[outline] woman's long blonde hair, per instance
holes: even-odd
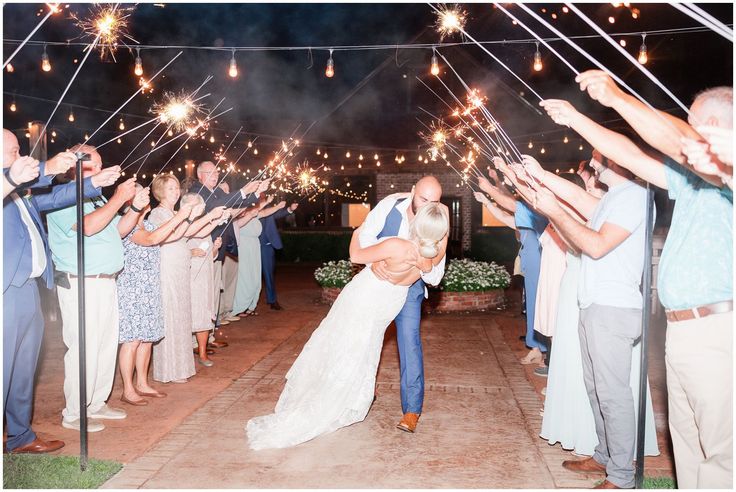
[[[445,207],[438,203],[428,203],[420,208],[411,223],[411,238],[417,240],[419,244],[419,251],[420,255],[426,258],[432,258],[436,257],[439,251],[439,244],[442,240],[447,235],[449,226],[449,219],[447,211]]]

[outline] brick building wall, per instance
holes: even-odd
[[[471,189],[467,186],[461,185],[458,175],[453,172],[444,174],[436,173],[432,174],[441,182],[443,190],[443,197],[449,197],[460,198],[460,212],[462,223],[462,250],[469,250],[471,246],[472,225],[471,220],[471,208],[475,202]],[[410,191],[412,186],[426,174],[420,173],[376,173],[376,197],[378,201],[393,193]]]

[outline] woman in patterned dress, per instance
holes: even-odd
[[[188,226],[185,222],[192,211],[192,207],[182,207],[173,217],[158,228],[144,218],[150,209],[148,205],[141,215],[138,224],[123,240],[125,265],[117,279],[120,322],[119,342],[121,346],[119,354],[119,364],[123,385],[122,401],[132,405],[140,406],[149,404],[142,396],[165,398],[165,393],[157,391],[148,384],[148,371],[153,343],[164,337],[163,313],[161,305],[160,266],[160,243],[182,235]],[[137,374],[135,386],[133,382],[133,373]]]

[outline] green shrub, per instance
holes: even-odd
[[[284,248],[278,252],[278,260],[285,262],[322,262],[342,260],[349,257],[349,247],[352,231],[320,232],[283,231],[281,235]]]
[[[488,232],[479,232],[471,235],[472,246],[468,256],[476,260],[494,262],[501,264],[513,263],[514,260],[519,250],[520,246],[515,236],[515,231],[507,228],[493,228]]]
[[[454,292],[485,291],[495,289],[506,289],[510,284],[511,278],[506,268],[493,262],[474,261],[467,259],[453,259],[448,262],[446,269],[445,274],[441,283],[441,289],[445,291]]]

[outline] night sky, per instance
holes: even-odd
[[[245,133],[233,150],[259,134],[260,155],[246,158],[242,165],[259,165],[270,146],[289,136],[300,123],[302,130],[317,121],[305,139],[304,155],[313,156],[314,147],[339,146],[330,162],[333,168],[342,163],[355,166],[356,159],[343,159],[346,149],[371,155],[377,151],[389,165],[381,169],[395,169],[394,155],[415,156],[422,141],[417,134],[422,128],[415,118],[431,121],[420,107],[436,115],[449,115],[444,105],[414,78],[420,77],[449,102],[451,97],[428,72],[431,49],[334,51],[335,77],[325,78],[326,49],[304,50],[236,53],[240,75],[234,80],[227,75],[231,51],[187,50],[154,84],[154,93],[138,97],[122,110],[128,128],[150,117],[149,109],[165,90],[193,90],[208,74],[215,77],[206,87],[209,105],[227,96],[224,106],[235,109],[219,119],[210,134],[216,136],[215,144],[200,140],[176,160],[209,158],[243,124]],[[428,4],[165,4],[163,8],[152,4],[138,4],[129,20],[131,36],[142,44],[206,46],[323,46],[441,42],[433,25],[436,18]],[[538,101],[511,75],[478,48],[470,45],[439,49],[468,83],[483,90],[489,98],[487,106],[523,152],[529,140],[535,141],[535,152],[546,145],[545,163],[552,166],[578,161],[590,153],[578,151],[579,137],[560,128],[534,110]],[[650,52],[647,67],[687,105],[699,90],[718,85],[733,85],[732,44],[713,32],[659,36],[651,34],[645,39]],[[46,73],[39,68],[43,45],[27,45],[13,61],[14,73],[4,72],[4,127],[22,131],[30,120],[46,121],[54,104],[26,99],[24,95],[56,101],[76,68],[73,59],[83,59],[82,46],[47,46],[53,71]],[[542,46],[544,70],[532,71],[534,44],[495,44],[488,48],[545,98],[569,98],[577,107],[599,121],[613,120],[616,116],[579,93],[568,68]],[[98,52],[90,56],[64,102],[108,110],[116,109],[137,88],[137,78],[133,73],[134,52],[122,47],[116,53],[117,63],[100,60]],[[580,4],[580,8],[609,33],[699,26],[695,21],[666,4],[632,4],[641,11],[638,19],[633,19],[629,10],[605,4]],[[634,87],[656,107],[674,110],[675,104],[602,39],[581,40],[579,44]],[[466,31],[479,41],[529,39],[528,34],[490,4],[464,5],[469,15]],[[49,149],[52,153],[74,143],[105,120],[107,113],[75,107],[75,123],[66,121],[71,107],[63,105],[49,126],[59,134]],[[6,57],[16,48],[7,39],[23,39],[39,21],[37,14],[44,4],[6,4],[3,9],[4,49]],[[79,37],[80,30],[69,17],[69,10],[85,17],[88,4],[73,4],[63,14],[52,17],[32,38],[34,42],[66,41]],[[563,13],[560,4],[535,4],[530,7],[569,36],[589,34],[593,31],[572,13]],[[177,49],[149,50],[141,50],[146,77],[176,54]],[[108,164],[125,155],[145,133],[135,133],[101,152]],[[580,71],[593,66],[559,40],[552,44]],[[701,5],[724,23],[732,24],[733,6],[725,3]],[[440,77],[462,98],[461,84],[445,66]],[[514,5],[510,10],[539,33],[551,34]],[[119,120],[116,116],[92,144],[116,135]],[[629,53],[635,56],[642,37],[624,36]],[[611,122],[611,128],[623,130],[621,122]],[[13,100],[19,109],[13,113],[8,109]],[[562,135],[569,135],[570,145],[562,144]],[[444,42],[461,41],[456,34]],[[162,161],[152,157],[151,169]]]

